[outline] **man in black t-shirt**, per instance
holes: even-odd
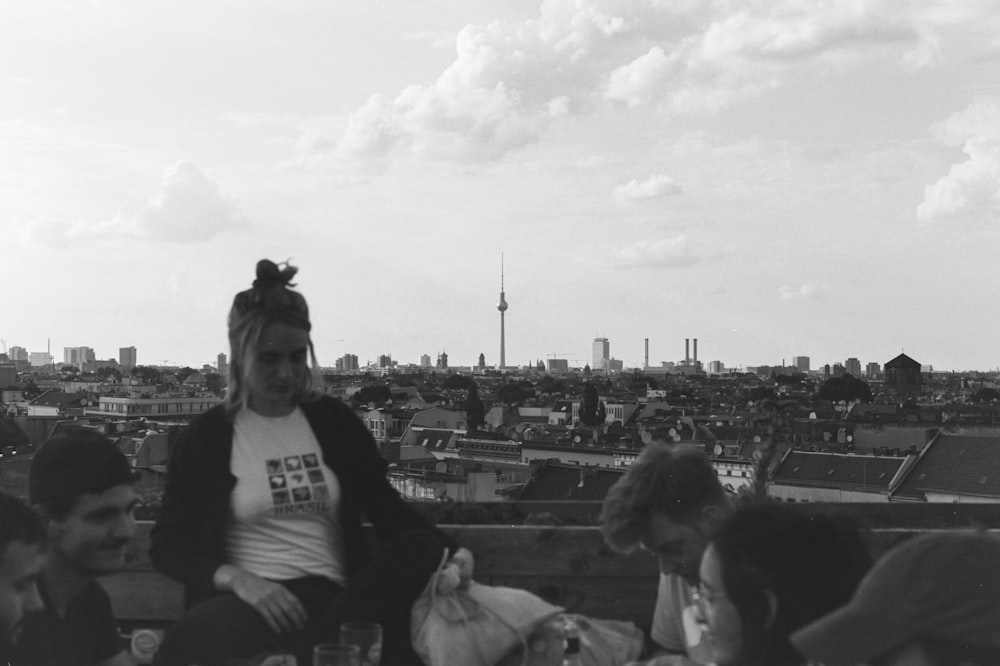
[[[12,662],[15,666],[130,666],[134,663],[119,636],[108,595],[96,580],[97,576],[121,570],[124,562],[124,548],[134,537],[136,496],[133,486],[134,475],[127,460],[114,443],[96,432],[77,428],[58,435],[45,443],[34,456],[29,470],[28,489],[30,502],[38,509],[47,523],[49,542],[39,588],[46,608],[27,617]]]

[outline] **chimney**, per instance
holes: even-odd
[[[697,364],[698,358],[698,341],[696,337],[693,341],[693,360],[695,364]]]
[[[644,364],[644,368],[649,368],[649,339],[645,337],[645,347]]]
[[[690,339],[685,338],[685,365],[689,365],[690,359]]]

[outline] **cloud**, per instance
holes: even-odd
[[[635,179],[628,183],[615,188],[611,196],[621,203],[627,203],[635,201],[645,200],[679,193],[681,189],[670,176],[663,175],[652,175],[647,179],[641,182]]]
[[[797,288],[786,286],[779,287],[779,293],[782,300],[788,301],[801,299],[804,300],[810,300],[824,296],[829,291],[828,287],[816,285],[812,283],[806,283]]]
[[[951,165],[948,173],[933,184],[925,187],[923,201],[917,207],[916,215],[919,222],[930,223],[943,218],[951,218],[960,215],[970,217],[988,216],[994,218],[1000,211],[1000,98],[980,100],[935,126],[931,130],[938,140],[948,145],[961,145],[967,161]]]
[[[649,0],[543,0],[538,15],[527,20],[465,26],[454,39],[455,59],[433,82],[413,84],[396,93],[381,91],[353,110],[333,136],[310,142],[312,147],[349,160],[388,160],[406,156],[458,162],[489,162],[539,141],[560,118],[591,113],[607,105],[649,106],[665,114],[716,112],[739,100],[763,94],[806,69],[819,70],[864,65],[874,57],[907,71],[936,66],[945,59],[980,54],[993,47],[1000,21],[987,3],[930,8],[918,0],[857,2],[747,0],[741,3]]]
[[[612,261],[613,266],[624,268],[640,268],[644,267],[669,268],[688,266],[698,263],[699,259],[688,247],[688,238],[683,234],[672,238],[654,239],[641,240],[617,251]]]
[[[188,243],[208,240],[220,234],[245,228],[249,225],[239,212],[232,200],[220,192],[219,187],[192,162],[180,161],[168,168],[163,175],[159,192],[137,211],[119,213],[110,219],[96,222],[84,220],[40,220],[29,227],[29,237],[36,242],[54,245],[67,245],[78,241],[105,239],[124,239]]]

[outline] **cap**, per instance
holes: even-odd
[[[133,472],[126,457],[113,442],[97,432],[80,428],[74,428],[57,435],[43,444],[31,460],[28,476],[28,497],[31,504],[43,504],[70,499],[86,494],[97,494],[115,486],[134,483]]]
[[[1000,649],[1000,536],[972,531],[923,534],[891,550],[880,559],[861,582],[849,603],[794,633],[790,641],[804,656],[829,666],[850,666],[877,657],[918,638],[930,638],[962,643],[971,647]]]

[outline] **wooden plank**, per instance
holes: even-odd
[[[644,552],[623,555],[616,553],[606,546],[598,527],[464,526],[456,529],[444,528],[460,543],[471,550],[475,557],[477,575],[485,576],[504,575],[599,576],[615,576],[625,572],[632,576],[655,576],[657,569],[655,558]]]
[[[648,627],[651,622],[656,599],[658,579],[655,575],[651,577],[565,577],[499,575],[485,579],[477,577],[480,583],[525,589],[554,604],[565,607],[568,611],[599,618],[632,621],[641,626]]]

